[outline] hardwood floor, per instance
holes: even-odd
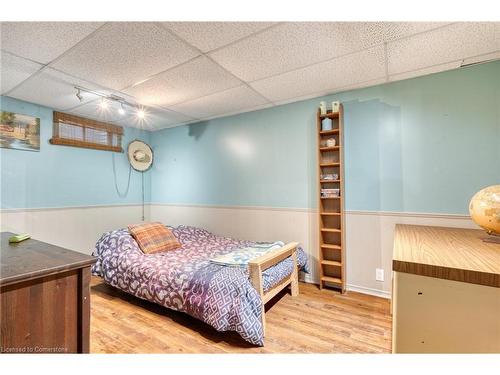
[[[316,285],[300,283],[300,296],[292,297],[285,291],[272,300],[266,307],[267,329],[264,347],[256,347],[247,343],[235,332],[218,332],[210,326],[183,313],[173,311],[126,294],[103,283],[99,278],[93,277],[91,287],[91,320],[90,353],[294,353],[389,353],[391,349],[391,321],[389,300],[353,292],[342,295],[330,290],[320,291]]]

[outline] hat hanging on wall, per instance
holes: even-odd
[[[139,140],[135,140],[129,143],[127,152],[129,161],[132,168],[138,171],[143,172],[148,170],[152,166],[153,160],[153,152],[150,146],[144,142]]]

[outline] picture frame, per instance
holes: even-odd
[[[27,151],[40,151],[40,118],[18,113],[1,110],[0,113],[0,147],[3,148]]]

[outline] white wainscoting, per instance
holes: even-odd
[[[348,211],[346,215],[346,223],[347,283],[348,289],[383,296],[390,297],[392,280],[392,260],[394,229],[396,224],[408,224],[453,227],[472,228],[478,228],[468,216],[435,214],[376,212],[360,212]],[[383,283],[375,280],[375,268],[380,268],[384,269],[385,279]]]
[[[257,207],[152,204],[150,208],[150,217],[152,221],[159,221],[173,225],[183,224],[203,227],[215,233],[227,236],[252,240],[267,241],[279,240],[300,242],[308,254],[311,267],[311,274],[306,276],[305,281],[318,283],[318,223],[316,210]],[[346,219],[347,289],[390,298],[391,286],[391,265],[394,227],[398,223],[424,225],[476,228],[468,216],[435,214],[347,211]],[[375,281],[375,268],[384,268],[385,282]]]
[[[283,240],[300,242],[308,254],[312,273],[306,276],[305,281],[318,283],[318,225],[316,210],[258,207],[153,204],[146,207],[146,220],[157,221],[172,225],[184,224],[202,227],[221,235],[252,240],[265,241]],[[474,228],[477,228],[467,216],[435,214],[347,211],[346,219],[347,289],[385,297],[390,297],[391,285],[391,264],[394,228],[396,223]],[[9,231],[17,233],[27,232],[37,239],[84,253],[90,254],[93,250],[95,243],[102,233],[141,221],[142,209],[140,205],[112,205],[59,208],[27,209],[1,209],[0,224],[1,231]],[[382,268],[385,272],[385,282],[375,281],[375,268]]]
[[[142,214],[142,205],[110,205],[108,206],[91,206],[56,208],[24,209],[2,209],[0,215],[0,225],[1,231],[7,231],[17,233],[30,233],[33,238],[87,254],[91,254],[97,241],[104,232],[123,227],[129,224],[141,222]],[[146,206],[145,217],[149,218],[149,206]]]

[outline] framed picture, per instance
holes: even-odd
[[[22,114],[4,111],[0,111],[0,147],[14,149],[30,151],[40,151],[40,119],[38,118]]]

